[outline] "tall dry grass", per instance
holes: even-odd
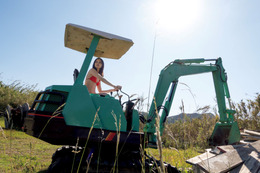
[[[35,98],[38,92],[35,89],[37,85],[29,85],[23,84],[19,81],[15,81],[10,84],[5,84],[4,82],[0,81],[0,113],[4,112],[4,111],[8,104],[9,105],[12,107],[18,107],[16,106],[21,105],[24,103],[28,103],[31,105]]]

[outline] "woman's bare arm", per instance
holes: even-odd
[[[114,85],[108,81],[103,77],[94,69],[92,68],[89,72],[90,74],[94,76],[101,81],[110,86],[114,88],[118,87]]]
[[[101,82],[97,87],[99,93],[108,93],[113,92],[119,90],[115,88],[114,89],[104,90],[102,90],[101,86]]]

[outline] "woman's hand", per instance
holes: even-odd
[[[122,86],[118,85],[114,87],[116,91],[121,90]]]

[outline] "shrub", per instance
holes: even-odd
[[[246,101],[242,100],[237,104],[235,104],[236,110],[237,113],[236,113],[235,117],[238,123],[239,127],[239,128],[244,129],[259,130],[260,128],[260,94],[258,93],[256,93],[254,100],[251,100],[247,99]]]
[[[165,147],[172,147],[180,149],[185,149],[191,147],[207,148],[208,146],[208,139],[212,133],[216,122],[217,122],[218,118],[219,117],[213,118],[212,118],[205,114],[206,115],[202,115],[202,118],[199,118],[191,119],[186,116],[183,120],[178,120],[171,124],[167,124],[167,126],[162,139],[163,142]]]
[[[0,81],[0,113],[4,111],[8,104],[12,107],[16,107],[24,103],[29,103],[29,105],[31,105],[36,96],[38,92],[39,91],[35,91],[36,85],[24,85],[20,83],[22,82],[16,81],[15,81],[8,85],[3,83],[4,82]]]

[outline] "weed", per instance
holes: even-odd
[[[2,127],[0,125],[0,130],[4,139],[7,139],[4,132]]]
[[[40,138],[45,129],[51,120],[61,114],[62,109],[65,105],[67,103],[65,103],[63,104],[56,109],[53,113],[51,117],[47,122],[39,135],[38,138]]]
[[[117,117],[113,111],[111,113],[115,120],[115,123],[117,135],[116,150],[114,165],[113,164],[112,172],[114,173],[116,169],[115,170],[116,163],[118,166],[117,162],[118,164],[118,158],[119,154],[118,151],[120,139],[120,135],[121,123],[121,116],[120,114],[119,122],[117,122]]]
[[[98,113],[100,109],[100,107],[98,108],[93,121],[92,124],[91,128],[90,128],[88,136],[86,141],[85,146],[83,150],[83,151],[79,164],[77,171],[78,173],[83,159],[84,153],[85,155],[85,150],[86,150],[90,135],[93,129],[95,122],[98,117]],[[89,162],[88,167],[89,169],[89,166],[90,162]]]
[[[155,99],[154,97],[154,102],[156,114],[155,122],[156,132],[157,143],[157,147],[159,151],[160,161],[161,172],[165,173],[164,162],[163,164],[162,149],[162,143],[160,131],[160,121],[159,114],[157,108],[156,101],[155,103]]]

